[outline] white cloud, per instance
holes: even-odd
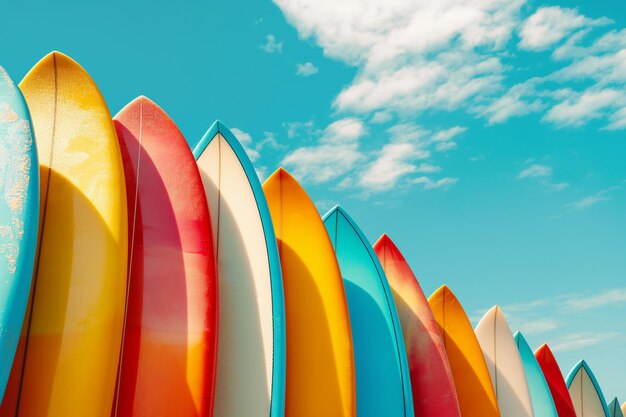
[[[617,288],[615,289],[607,290],[601,293],[594,295],[581,296],[577,297],[573,297],[565,301],[566,305],[570,308],[577,310],[586,310],[610,306],[608,305],[622,304],[626,305],[626,288]]]
[[[521,40],[519,43],[519,48],[527,50],[544,50],[554,45],[579,28],[609,24],[611,20],[605,18],[595,19],[590,19],[578,13],[577,9],[563,8],[556,6],[539,8],[536,12],[524,21],[522,25],[519,33]]]
[[[422,163],[417,167],[416,172],[423,173],[436,173],[441,171],[441,167],[437,166],[427,163]]]
[[[310,62],[306,62],[306,63],[296,65],[297,69],[296,74],[304,77],[308,77],[315,74],[319,72],[319,69],[314,65]]]
[[[283,45],[283,41],[277,41],[276,37],[272,34],[268,34],[267,36],[266,34],[266,42],[260,46],[261,49],[268,53],[282,53]]]
[[[518,174],[517,178],[520,179],[529,178],[544,177],[548,177],[552,175],[552,168],[544,165],[538,164],[534,164],[524,169]]]
[[[577,350],[587,347],[597,345],[603,343],[620,335],[618,332],[605,332],[601,333],[595,332],[582,332],[578,333],[568,334],[557,338],[550,344],[552,352],[561,352]]]
[[[414,184],[419,184],[423,186],[423,188],[427,190],[441,188],[447,189],[458,182],[458,178],[449,177],[445,177],[437,180],[433,180],[429,177],[421,176],[410,181]]]
[[[362,176],[360,180],[360,184],[365,190],[376,191],[386,190],[394,187],[400,178],[418,170],[412,162],[416,159],[422,159],[428,156],[428,153],[418,148],[415,144],[405,142],[403,143],[389,143],[382,148],[377,158],[368,166],[366,171]]]
[[[580,94],[573,94],[572,97],[564,100],[550,109],[544,117],[544,120],[554,123],[559,126],[572,126],[576,127],[584,125],[588,121],[604,116],[612,107],[619,106],[626,103],[626,97],[623,92],[613,89],[605,89],[597,91],[586,91]]]
[[[298,148],[285,156],[282,160],[281,164],[291,169],[294,174],[302,181],[309,181],[315,183],[321,183],[334,180],[350,171],[364,157],[359,148],[360,139],[368,131],[360,120],[353,118],[345,118],[334,122],[325,128],[319,141],[316,145]]]
[[[314,129],[314,121],[310,120],[306,122],[291,122],[283,123],[283,127],[284,127],[287,133],[288,138],[292,139],[302,134],[307,135],[305,136],[310,136],[316,133]]]
[[[335,98],[333,105],[340,113],[371,115],[371,123],[386,123],[392,114],[402,122],[432,110],[445,112],[463,110],[474,116],[485,118],[488,124],[504,123],[511,118],[547,111],[543,120],[553,123],[556,127],[581,126],[596,118],[607,118],[610,122],[605,129],[626,129],[626,121],[617,112],[626,106],[626,30],[612,30],[598,36],[594,33],[612,21],[604,17],[588,17],[574,9],[555,6],[529,10],[530,16],[526,15],[525,0],[419,0],[408,2],[401,0],[343,0],[340,7],[332,0],[274,0],[302,38],[314,40],[328,56],[342,61],[357,68],[357,75]],[[533,51],[553,49],[552,58],[561,68],[547,74],[538,73],[547,67],[515,68],[517,50],[511,48],[514,31],[520,35],[519,48]],[[614,91],[619,94],[609,100],[606,91]],[[516,85],[511,85],[511,74],[515,75]],[[442,151],[454,145],[441,145]]]
[[[609,193],[620,188],[619,186],[615,186],[600,191],[593,195],[585,197],[579,200],[572,203],[568,204],[568,206],[574,209],[579,210],[587,209],[601,202],[611,200]]]

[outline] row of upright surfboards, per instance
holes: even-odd
[[[70,58],[55,51],[38,62],[17,87],[0,67],[0,352],[0,417],[112,417],[116,416],[241,417],[354,417],[624,417],[617,399],[607,405],[595,377],[583,360],[564,378],[547,344],[533,353],[521,333],[512,334],[498,306],[487,312],[474,330],[457,297],[444,285],[427,299],[404,257],[386,234],[371,246],[353,219],[340,207],[333,208],[322,218],[302,187],[284,169],[279,169],[261,185],[251,163],[236,137],[219,120],[213,124],[192,152],[174,122],[153,101],[139,96],[113,118],[91,77]]]

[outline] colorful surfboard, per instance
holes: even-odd
[[[532,402],[532,406],[535,417],[558,417],[557,411],[554,404],[550,390],[542,371],[534,355],[532,350],[520,331],[515,333],[514,338],[517,345],[524,369]]]
[[[282,268],[285,298],[287,349],[286,399],[285,412],[286,417],[317,417],[321,416],[352,417],[356,416],[354,355],[348,309],[342,278],[330,239],[314,204],[296,180],[280,167],[263,185],[275,231]]]
[[[490,374],[500,411],[501,417],[533,417],[534,415],[527,382],[519,351],[505,318],[500,308],[496,306],[487,312],[479,322],[475,330],[476,336],[484,355]]]
[[[542,370],[544,376],[551,392],[554,403],[559,417],[577,417],[563,376],[556,360],[548,345],[544,344],[535,351],[535,357]]]
[[[164,111],[148,98],[140,97],[131,102],[116,115],[114,120],[124,160],[129,218],[129,262],[128,275],[129,287],[126,318],[115,409],[112,415],[119,417],[175,416],[180,417],[204,417],[213,415],[217,342],[217,280],[210,217],[200,175],[192,153],[180,131]]]
[[[611,417],[602,391],[593,373],[585,361],[581,360],[570,372],[566,378],[566,382],[577,417]]]
[[[343,209],[337,206],[329,211],[323,218],[327,230],[333,244],[342,275],[350,314],[355,359],[357,411],[359,416],[414,416],[410,377],[400,322],[398,318],[395,303],[382,268],[371,246],[357,225]]]
[[[454,379],[462,417],[501,417],[498,405],[488,369],[482,351],[470,322],[460,303],[449,288],[444,285],[431,295],[428,300],[440,330]]]
[[[425,296],[409,265],[397,247],[387,235],[383,234],[373,247],[386,276],[394,298],[402,328],[410,373],[415,416],[420,417],[441,416],[460,417],[460,411],[452,374],[438,326]]]
[[[215,416],[257,417],[261,416],[282,417],[284,413],[285,389],[286,343],[283,288],[277,245],[269,210],[257,175],[245,151],[237,139],[225,125],[216,120],[195,148],[194,153],[201,175],[211,214],[214,243],[217,252],[219,288],[219,334]]]
[[[4,69],[0,66],[0,307],[0,368],[0,401],[4,394],[16,351],[23,323],[30,291],[37,243],[39,215],[39,166],[36,146],[29,112],[22,94]]]
[[[624,415],[620,407],[620,405],[617,397],[615,397],[608,406],[609,409],[610,417],[624,417]]]
[[[30,109],[38,148],[41,178],[41,219],[39,247],[33,282],[32,306],[25,322],[25,344],[12,369],[10,395],[5,395],[1,415],[30,417],[49,416],[77,417],[94,416],[110,417],[113,400],[124,316],[128,233],[124,176],[119,146],[108,108],[93,80],[77,63],[63,54],[53,52],[41,60],[26,76],[20,86]]]

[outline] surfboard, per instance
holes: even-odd
[[[45,416],[81,417],[90,416],[110,416],[115,385],[123,323],[126,288],[127,241],[127,219],[124,175],[120,151],[110,114],[103,98],[90,76],[73,59],[54,51],[45,57],[31,69],[20,85],[31,113],[39,156],[41,187],[41,221],[38,253],[33,281],[32,307],[25,320],[25,343],[12,368],[10,397],[5,394],[1,415],[30,417]]]
[[[337,205],[322,217],[334,248],[342,275],[349,309],[355,358],[357,410],[359,416],[414,416],[411,382],[401,327],[393,297],[380,263],[369,243],[358,226],[345,210]]]
[[[276,240],[270,215],[259,179],[245,151],[233,133],[221,121],[215,121],[194,150],[211,214],[214,244],[217,254],[219,289],[219,330],[215,409],[215,416],[257,417],[261,416],[282,417],[284,413],[285,373],[285,331],[283,286]]]
[[[29,296],[33,272],[37,242],[39,214],[39,164],[30,115],[22,94],[5,70],[0,66],[0,256],[0,330],[0,401],[4,395],[17,347]]]
[[[462,416],[500,417],[498,405],[488,369],[482,351],[470,322],[459,301],[449,288],[444,285],[432,294],[428,300],[441,333],[450,365],[454,380]]]
[[[621,407],[622,414],[625,416],[626,416],[626,402],[624,402]]]
[[[553,400],[559,417],[577,417],[563,376],[556,360],[548,345],[544,344],[535,351],[535,357],[542,371],[552,395]]]
[[[617,397],[615,397],[608,406],[609,409],[610,417],[624,417],[624,415],[620,407],[620,405]]]
[[[577,417],[610,417],[609,411],[602,391],[593,373],[585,361],[581,360],[578,364],[575,365],[566,378],[566,383]]]
[[[479,322],[475,330],[476,336],[484,355],[494,388],[500,411],[501,417],[533,417],[534,415],[527,382],[519,351],[502,311],[499,307],[495,306],[486,313]]]
[[[330,239],[315,206],[304,190],[290,174],[280,168],[265,181],[263,186],[274,227],[281,262],[285,295],[285,311],[287,343],[286,388],[285,416],[290,417],[312,417],[325,416],[352,417],[356,416],[355,401],[355,378],[354,355],[348,309],[342,278]]]
[[[410,374],[415,416],[439,416],[460,417],[460,411],[452,374],[438,326],[425,296],[419,283],[401,252],[387,234],[383,234],[373,246],[375,252],[386,276],[396,305],[404,339]]]
[[[163,110],[146,97],[138,97],[121,110],[114,119],[124,161],[129,218],[129,254],[127,310],[114,417],[156,417],[160,416],[197,417],[212,416],[215,381],[215,366],[217,350],[217,277],[209,212],[200,175],[192,153],[177,126]]]
[[[521,332],[517,331],[514,336],[522,362],[527,381],[534,414],[537,417],[558,417],[557,411],[554,404],[550,390],[542,371],[530,347]]]

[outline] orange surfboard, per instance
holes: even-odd
[[[314,204],[296,180],[280,167],[263,185],[277,240],[284,281],[285,303],[287,359],[285,415],[289,417],[355,417],[355,380],[352,337],[347,304],[341,275],[330,238]]]
[[[470,322],[460,303],[450,289],[444,285],[435,292],[428,300],[433,312],[435,319],[439,325],[454,379],[462,417],[500,417],[500,414],[489,371],[484,358],[482,351]]]

